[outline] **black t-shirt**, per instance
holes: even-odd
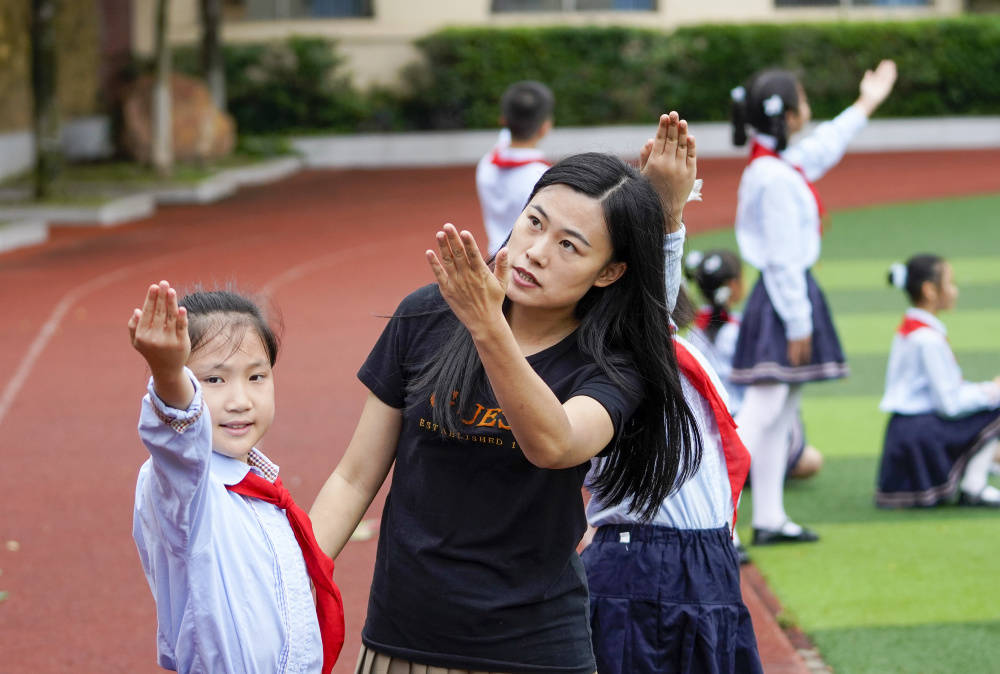
[[[488,391],[461,392],[463,433],[447,438],[433,426],[429,394],[407,394],[407,385],[443,345],[457,321],[434,284],[405,297],[357,376],[383,402],[404,412],[391,487],[383,513],[375,569],[363,639],[370,649],[431,666],[514,672],[562,672],[591,674],[596,668],[592,653],[585,575],[575,548],[587,526],[580,491],[589,463],[560,471],[535,468],[521,453],[500,409]],[[619,387],[579,352],[574,333],[554,346],[528,357],[528,362],[562,402],[581,394],[597,399],[609,412],[617,434],[640,401]],[[638,381],[635,371],[625,373]]]

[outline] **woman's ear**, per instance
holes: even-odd
[[[595,287],[605,287],[610,285],[623,276],[627,267],[627,263],[623,262],[611,262],[602,269],[594,283]]]

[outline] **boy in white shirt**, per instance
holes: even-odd
[[[554,97],[547,85],[534,81],[520,81],[508,87],[501,99],[501,123],[503,127],[495,147],[478,162],[476,173],[477,191],[483,213],[484,225],[489,239],[488,250],[490,254],[496,253],[506,240],[515,221],[522,211],[535,184],[550,165],[537,145],[552,128],[553,120]]]

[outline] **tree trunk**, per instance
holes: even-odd
[[[54,21],[58,6],[57,0],[32,0],[31,29],[31,64],[33,107],[33,128],[35,141],[34,194],[36,199],[47,198],[51,193],[51,187],[60,163],[58,103],[56,92],[56,41]]]
[[[171,53],[167,39],[169,0],[157,0],[155,28],[155,57],[156,69],[152,105],[152,164],[160,175],[165,176],[171,174],[173,162],[170,77],[171,69]]]
[[[202,74],[209,88],[213,102],[219,110],[226,111],[226,84],[221,39],[221,31],[222,15],[221,0],[201,0],[202,41],[201,48]]]

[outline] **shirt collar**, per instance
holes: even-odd
[[[225,485],[235,485],[242,481],[251,469],[272,483],[278,476],[279,466],[271,461],[261,452],[254,447],[247,456],[246,462],[214,452],[211,457],[211,470]]]
[[[758,133],[754,135],[754,140],[761,145],[771,150],[776,150],[777,144],[777,140],[775,137],[768,134]]]
[[[906,310],[906,316],[920,321],[939,332],[943,335],[947,335],[947,330],[945,326],[936,316],[925,310],[915,307],[911,307]]]

